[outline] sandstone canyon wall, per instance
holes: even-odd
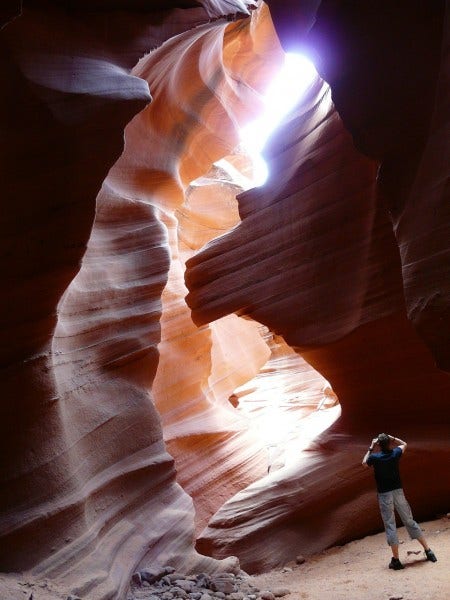
[[[390,150],[384,156],[357,141],[362,125],[351,120],[352,94],[329,63],[321,40],[334,40],[333,57],[338,56],[344,39],[356,44],[350,8],[343,16],[339,2],[323,2],[311,33],[318,2],[305,2],[288,24],[282,3],[271,2],[275,28],[265,5],[248,15],[247,2],[207,2],[91,3],[74,9],[55,3],[29,2],[1,31],[3,77],[9,84],[2,95],[2,164],[4,168],[2,364],[0,570],[30,573],[55,585],[54,598],[60,585],[91,598],[123,598],[131,573],[141,565],[169,563],[186,570],[237,569],[236,555],[244,569],[260,570],[378,529],[370,476],[360,470],[360,456],[376,430],[388,429],[412,442],[411,459],[404,465],[409,494],[420,518],[447,509],[449,491],[444,469],[449,453],[448,406],[450,383],[408,321],[412,319],[442,368],[448,366],[448,198],[446,194],[448,99],[448,38],[441,35],[449,7],[439,2],[422,29],[412,17],[428,51],[422,63],[433,89],[416,112],[422,118],[411,158]],[[295,404],[296,413],[314,413],[328,380],[342,403],[342,416],[308,451],[289,458],[280,469],[267,474],[267,452],[244,410],[263,371],[284,373],[292,397],[305,390],[311,404]],[[287,118],[265,152],[273,175],[264,187],[247,190],[238,179],[248,173],[247,159],[239,154],[239,127],[254,117],[262,106],[261,95],[283,56],[276,31],[287,48],[292,39],[319,52],[321,73],[332,85],[332,91],[318,77],[299,106]],[[385,173],[399,173],[404,193],[396,211],[394,176],[376,179],[380,162]],[[350,51],[345,57],[352,91],[362,84]],[[240,175],[234,181],[212,163],[225,157]],[[309,376],[308,362],[321,374]],[[413,479],[418,467],[424,478]],[[237,397],[238,410],[228,401]]]
[[[2,31],[4,73],[11,85],[4,99],[5,133],[5,175],[9,177],[5,234],[5,283],[10,286],[4,298],[4,364],[2,417],[2,523],[1,566],[4,571],[32,570],[34,576],[62,582],[70,590],[93,597],[121,597],[136,566],[156,561],[205,570],[236,567],[236,560],[222,564],[194,552],[194,511],[191,498],[176,483],[173,459],[165,449],[159,416],[152,404],[151,386],[158,364],[162,292],[172,267],[176,287],[183,278],[177,263],[174,210],[183,203],[185,187],[236,146],[238,121],[259,108],[259,94],[272,69],[262,72],[263,56],[271,56],[274,67],[282,54],[267,12],[257,19],[232,27],[223,19],[201,26],[224,12],[218,1],[205,10],[152,14],[94,11],[27,8]],[[187,332],[180,331],[190,355],[196,345],[201,370],[188,375],[194,381],[184,401],[194,404],[191,419],[209,403],[197,382],[209,377],[210,332],[203,330],[191,344]],[[219,398],[256,373],[270,354],[254,325],[237,325],[255,346],[248,368],[232,379],[233,365],[221,367],[230,381]],[[231,435],[246,429],[228,404],[228,411],[217,406],[216,424],[206,426],[206,436]],[[241,457],[248,452],[250,481],[257,477],[258,452],[244,439],[234,444],[236,471],[229,495],[241,487]],[[171,41],[145,59],[132,74],[129,67],[168,37]],[[178,39],[175,34],[186,29],[193,31]],[[146,78],[154,88],[153,104]],[[235,13],[246,6],[235,2]],[[196,386],[205,403],[193,393]],[[106,177],[119,154],[121,158]],[[220,417],[229,414],[228,424]]]
[[[199,325],[229,312],[252,316],[280,335],[330,381],[342,404],[342,417],[293,468],[268,481],[259,481],[228,502],[213,518],[199,540],[199,549],[219,556],[235,552],[248,569],[263,570],[275,555],[285,559],[293,550],[318,549],[375,528],[374,512],[369,510],[371,481],[355,470],[355,445],[360,441],[361,455],[372,430],[402,430],[418,449],[403,467],[409,492],[418,515],[426,515],[429,489],[442,500],[435,510],[444,510],[449,500],[443,465],[448,462],[448,402],[450,397],[448,375],[440,373],[407,318],[407,313],[432,349],[439,365],[445,369],[448,346],[449,223],[447,117],[443,117],[442,97],[447,97],[448,30],[442,21],[444,4],[401,3],[375,15],[371,3],[322,2],[312,33],[303,40],[303,47],[315,56],[320,72],[330,83],[334,106],[324,102],[326,92],[319,83],[280,129],[265,154],[277,175],[264,187],[239,195],[242,223],[229,234],[212,242],[187,263],[188,302]],[[293,15],[282,8],[274,12],[275,24],[287,50],[300,41],[292,32]],[[409,43],[410,25],[427,48],[413,67],[410,62],[413,51]],[[263,528],[273,541],[270,559],[258,550]],[[420,464],[422,476],[419,486],[412,473]],[[329,514],[328,527],[317,512]],[[300,8],[297,23],[307,22]]]

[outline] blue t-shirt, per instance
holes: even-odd
[[[396,447],[387,452],[379,452],[370,454],[367,460],[367,464],[374,467],[374,473],[378,492],[383,493],[402,488],[399,470],[399,461],[402,454],[402,450],[400,447]]]

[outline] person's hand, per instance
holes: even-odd
[[[373,451],[373,449],[375,445],[378,441],[377,438],[373,438],[371,442],[368,449],[368,453]]]

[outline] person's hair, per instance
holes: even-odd
[[[389,436],[384,433],[382,433],[378,435],[378,443],[380,447],[383,452],[387,452],[389,450],[390,440]]]

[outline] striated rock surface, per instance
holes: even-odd
[[[243,568],[249,572],[262,572],[274,566],[282,566],[299,554],[307,556],[321,549],[363,536],[381,528],[372,473],[361,469],[361,460],[373,431],[403,431],[408,442],[408,455],[402,463],[402,480],[417,519],[423,520],[431,513],[444,514],[448,496],[448,483],[444,474],[449,455],[447,422],[449,385],[447,376],[437,372],[432,360],[404,317],[393,316],[361,327],[342,340],[328,346],[302,352],[302,356],[330,381],[342,405],[342,416],[303,453],[291,454],[283,469],[274,471],[229,499],[214,516],[198,539],[197,546],[200,551],[218,557],[237,554]],[[433,404],[432,415],[428,410],[431,400]],[[270,544],[263,545],[263,540],[270,539]],[[391,367],[396,356],[396,368]],[[418,469],[421,473],[420,482],[417,477]],[[404,354],[404,360],[397,359]]]
[[[257,571],[379,529],[371,479],[358,465],[370,435],[385,428],[407,439],[412,449],[404,470],[408,494],[419,518],[444,509],[449,487],[443,466],[448,458],[448,377],[439,371],[406,317],[413,319],[443,368],[446,364],[447,338],[445,156],[448,83],[440,52],[443,6],[430,18],[422,42],[435,41],[421,68],[438,94],[429,91],[419,109],[418,141],[411,156],[389,152],[385,156],[358,143],[358,131],[345,109],[365,105],[355,93],[338,94],[342,72],[322,58],[322,75],[331,82],[334,104],[328,87],[318,78],[266,151],[273,177],[264,187],[247,191],[251,168],[239,151],[239,128],[257,114],[262,105],[261,95],[283,55],[266,7],[257,10],[242,0],[65,3],[29,0],[18,10],[2,9],[0,69],[6,85],[2,95],[3,251],[0,539],[0,568],[22,598],[24,581],[38,581],[44,597],[124,598],[132,573],[171,564],[184,572],[235,571],[242,567]],[[347,19],[362,3],[323,2],[310,45],[322,36],[335,42],[334,26],[350,41],[349,66],[357,60],[360,43]],[[320,3],[313,1],[299,7],[288,24],[287,3],[270,2],[280,38],[305,41]],[[271,457],[262,425],[275,414],[292,426],[292,443],[282,456]],[[306,428],[322,410],[332,422],[340,410],[335,398],[342,404],[342,417],[305,453],[301,451],[313,436]],[[400,188],[407,190],[395,212],[396,170]],[[387,142],[373,129],[383,151]],[[376,179],[380,161],[382,190]],[[225,157],[229,166],[212,165]],[[426,212],[429,197],[435,210]],[[433,119],[423,117],[432,106]]]
[[[329,88],[319,79],[313,84],[298,110],[291,113],[271,143],[267,158],[277,175],[261,188],[255,188],[238,196],[242,223],[227,235],[216,239],[188,261],[186,279],[190,292],[187,299],[197,323],[213,320],[229,312],[246,314],[262,322],[275,332],[282,334],[291,346],[329,343],[344,336],[366,321],[388,314],[403,304],[398,254],[388,216],[377,203],[375,178],[377,165],[357,152],[331,101]]]
[[[242,223],[226,235],[211,242],[187,263],[186,281],[190,291],[187,300],[199,325],[231,312],[252,317],[279,334],[330,382],[342,405],[342,417],[297,464],[273,474],[243,490],[221,508],[198,540],[200,550],[218,556],[236,552],[246,570],[262,570],[296,555],[356,537],[377,526],[371,479],[359,473],[359,458],[372,431],[391,429],[404,432],[404,437],[423,451],[404,464],[407,486],[418,515],[427,515],[430,508],[429,496],[425,502],[412,475],[417,464],[426,469],[426,490],[434,489],[433,498],[448,496],[447,484],[442,482],[444,456],[448,457],[448,407],[450,383],[447,375],[439,372],[408,321],[404,301],[412,284],[405,277],[404,252],[414,246],[410,231],[399,250],[399,228],[393,230],[383,179],[381,189],[376,178],[379,165],[359,153],[343,123],[322,83],[317,81],[302,104],[290,115],[265,152],[275,175],[264,187],[241,194],[238,199]],[[441,291],[438,302],[448,303],[445,242],[443,262],[433,255],[440,272],[428,273],[428,281]],[[351,72],[356,46],[338,66],[331,61],[337,55],[329,53],[324,60],[323,73],[329,64],[339,81],[344,63]],[[343,83],[342,92],[349,106],[366,110],[368,106]],[[341,24],[340,2],[332,4],[330,27]],[[443,317],[443,329],[433,328],[441,341],[449,332]],[[383,149],[383,133],[373,124],[373,133]],[[275,540],[268,551],[261,546],[261,538]],[[437,500],[433,511],[445,511],[445,501]],[[383,156],[364,147],[364,151],[383,161]],[[441,342],[434,346],[436,359],[443,349]],[[330,30],[326,38],[341,46]],[[433,408],[430,412],[424,398],[432,398]],[[442,244],[441,230],[436,234],[436,245]],[[324,17],[319,14],[316,27],[320,30]],[[446,231],[448,218],[440,224]],[[434,440],[427,448],[426,439]],[[433,226],[426,235],[433,236]]]
[[[369,2],[337,2],[325,0],[321,3],[310,39],[319,72],[331,85],[334,102],[357,147],[366,154],[380,161],[379,189],[388,207],[400,253],[403,285],[408,317],[432,352],[439,368],[449,371],[450,325],[450,218],[448,122],[449,72],[449,4],[443,0],[424,3],[419,0],[392,3],[386,0],[375,5]]]
[[[195,28],[180,37],[172,37],[176,30],[189,29],[208,16],[197,10],[179,23],[168,14],[165,26],[139,13],[124,21],[121,14],[88,13],[50,9],[43,14],[37,4],[5,27],[2,41],[6,49],[2,65],[14,87],[6,98],[5,114],[18,115],[6,128],[10,144],[5,166],[29,170],[30,176],[14,181],[12,168],[7,226],[13,245],[4,237],[11,283],[5,300],[4,365],[2,420],[1,568],[6,571],[29,571],[29,577],[63,585],[75,595],[102,598],[122,597],[134,568],[154,562],[170,562],[187,570],[236,570],[236,558],[219,563],[194,552],[194,511],[191,499],[176,482],[173,458],[166,451],[159,416],[153,405],[151,387],[158,364],[163,292],[172,262],[176,286],[182,279],[171,242],[176,234],[174,211],[183,204],[185,187],[237,144],[237,124],[259,108],[259,95],[282,53],[266,11],[241,25],[218,21]],[[243,325],[256,345],[248,369],[233,379],[232,371],[217,354],[212,371],[206,363],[199,376],[211,377],[211,391],[222,386],[218,406],[203,418],[217,421],[206,429],[217,439],[223,431],[229,438],[243,430],[240,418],[220,406],[234,386],[257,373],[269,353],[253,325]],[[227,457],[236,449],[234,482],[227,496],[240,488],[236,481],[245,469],[254,481],[259,449],[251,449],[243,433],[240,440],[218,441],[218,456]],[[143,59],[131,74],[128,68],[152,46],[161,44],[165,36],[172,39]],[[128,53],[125,57],[113,33],[117,29]],[[119,160],[110,167],[123,148],[123,127],[131,120],[125,131],[125,147]],[[225,5],[219,1],[211,8],[220,14]],[[212,334],[199,332],[199,346]],[[195,406],[197,399],[192,389],[187,399]],[[240,466],[245,453],[249,454],[249,466]],[[125,23],[131,42],[123,42]],[[187,433],[182,422],[177,440]],[[224,414],[230,414],[229,424],[221,421]]]
[[[219,231],[226,231],[239,221],[235,194],[243,189],[231,180],[225,169],[228,164],[222,167],[216,166],[205,176],[197,180],[187,189],[184,202],[175,212],[176,219],[166,220],[170,233],[171,263],[166,286],[162,295],[161,340],[158,346],[159,363],[152,389],[155,405],[161,415],[164,437],[168,449],[175,458],[179,482],[194,500],[196,511],[196,528],[199,532],[206,526],[210,517],[229,497],[264,474],[266,467],[265,452],[250,430],[248,419],[239,415],[228,399],[236,387],[252,379],[269,358],[270,351],[261,334],[259,325],[230,314],[207,327],[197,328],[192,321],[191,313],[184,300],[187,290],[184,284],[184,261],[208,240],[216,236]]]

